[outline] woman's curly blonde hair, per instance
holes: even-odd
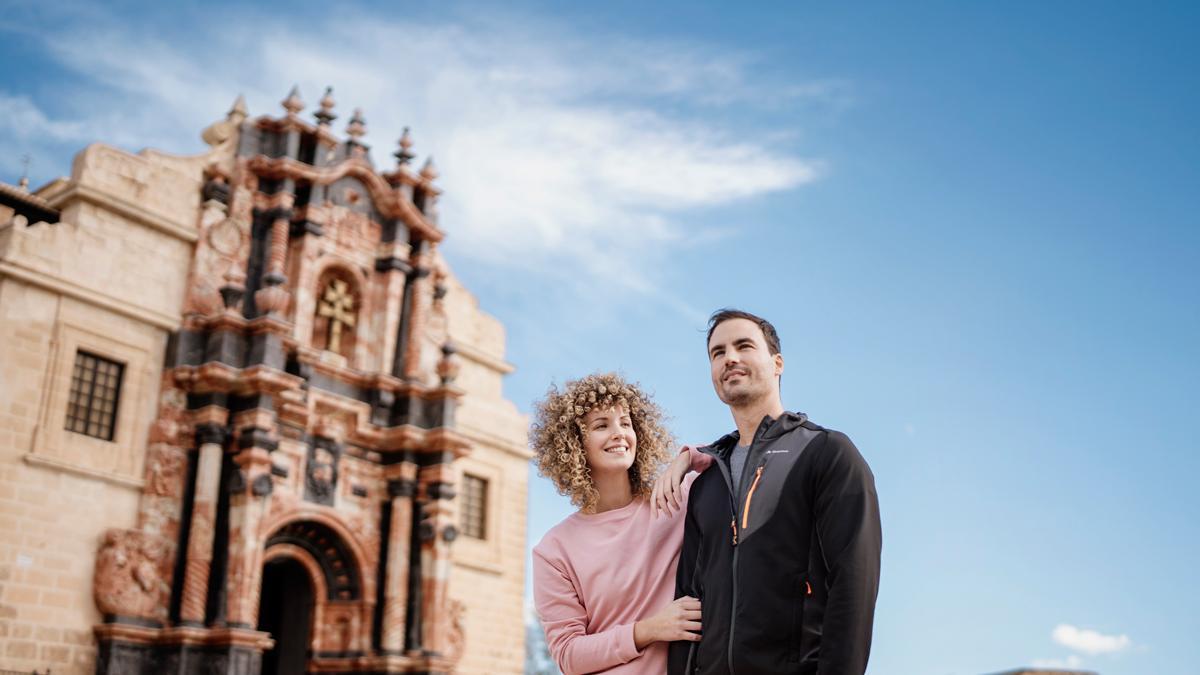
[[[591,410],[621,406],[629,412],[637,442],[634,464],[629,469],[630,483],[634,497],[649,496],[657,472],[668,459],[673,440],[665,427],[662,411],[636,384],[628,382],[615,373],[589,375],[566,383],[561,391],[552,385],[544,399],[535,405],[535,420],[531,430],[531,441],[540,475],[553,480],[560,494],[570,497],[573,504],[585,512],[593,512],[599,497],[592,479],[583,446],[584,418]]]

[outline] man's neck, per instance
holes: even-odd
[[[778,397],[770,397],[766,399],[738,407],[729,407],[732,414],[740,436],[739,443],[743,445],[750,445],[758,428],[764,417],[768,416],[774,419],[778,418],[786,411]]]

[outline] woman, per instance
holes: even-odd
[[[686,466],[702,471],[713,460],[691,449],[677,457],[659,489],[653,485],[656,471],[669,457],[670,436],[664,427],[660,409],[636,386],[613,374],[595,374],[567,383],[562,391],[553,388],[537,406],[531,441],[540,473],[551,480],[580,509],[550,530],[533,550],[534,598],[552,656],[564,674],[600,672],[660,674],[666,671],[667,643],[678,640],[699,641],[700,601],[686,596],[672,601],[686,508],[682,508],[691,479],[678,482]],[[656,508],[674,502],[675,510]]]

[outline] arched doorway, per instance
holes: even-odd
[[[263,569],[262,588],[259,610],[258,630],[268,632],[275,641],[274,647],[263,654],[261,675],[293,675],[306,672],[314,601],[314,590],[307,569],[298,561],[290,556],[268,561]]]

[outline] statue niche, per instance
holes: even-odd
[[[357,283],[351,274],[339,269],[331,269],[322,275],[317,286],[318,291],[311,344],[315,348],[324,350],[343,356],[349,364],[354,364],[354,352],[357,340],[357,317],[361,302],[361,294]]]
[[[305,476],[305,498],[315,503],[333,506],[339,475],[338,466],[342,450],[341,446],[334,440],[319,436],[315,436],[309,446]]]

